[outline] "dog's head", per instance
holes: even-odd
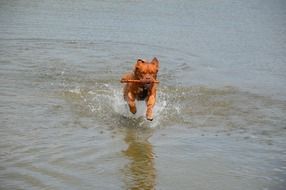
[[[137,79],[138,78],[140,80],[153,81],[157,79],[157,75],[159,68],[159,62],[157,58],[156,57],[150,62],[147,61],[142,59],[138,59],[136,64],[135,65],[134,73]]]

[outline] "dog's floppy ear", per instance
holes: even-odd
[[[157,58],[155,56],[151,62],[151,64],[157,65],[156,66],[158,69],[159,67],[159,62]]]
[[[138,66],[142,63],[144,63],[146,62],[142,59],[138,59],[134,67],[134,71],[136,72],[136,70],[140,67]]]
[[[138,59],[137,61],[137,65],[139,63],[143,63],[147,62],[143,59]]]

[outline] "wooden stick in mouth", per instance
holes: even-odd
[[[134,80],[130,79],[128,80],[122,80],[119,82],[124,83],[148,83],[146,84],[151,83],[159,83],[159,81],[155,80]]]

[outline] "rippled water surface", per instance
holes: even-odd
[[[260,190],[283,190],[286,186],[286,74],[286,3],[282,1],[255,0],[251,1],[189,1],[185,0],[177,1],[89,1],[31,1],[0,1],[0,117],[1,121],[0,136],[0,189],[53,189],[57,190],[72,189],[166,189],[239,190],[243,189]],[[160,60],[159,85],[154,119],[151,123],[144,118],[145,106],[143,102],[138,102],[138,114],[131,115],[122,97],[122,85],[119,80],[123,73],[131,70],[137,58],[151,59],[155,56]]]

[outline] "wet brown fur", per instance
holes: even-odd
[[[157,84],[155,83],[146,84],[136,83],[127,83],[124,87],[123,92],[124,96],[124,100],[128,103],[130,111],[134,114],[135,114],[137,110],[136,107],[136,100],[145,100],[146,102],[147,107],[146,114],[146,118],[149,120],[153,120],[153,108],[155,104],[156,100],[156,98]],[[121,79],[122,80],[146,80],[153,81],[157,80],[157,75],[159,67],[159,62],[157,58],[154,58],[151,62],[145,61],[147,60],[138,59],[134,67],[134,71],[130,73],[125,74]]]

